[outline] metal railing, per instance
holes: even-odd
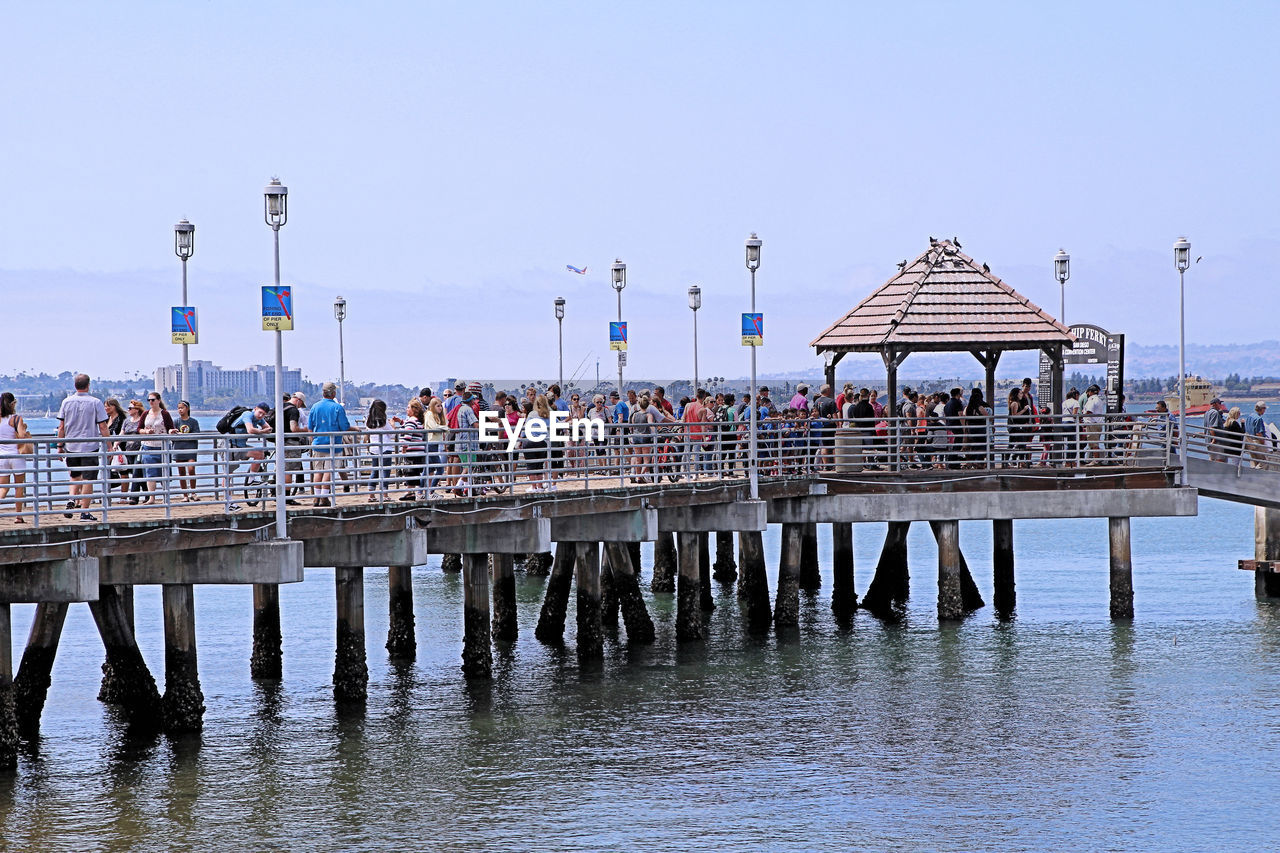
[[[504,421],[466,430],[381,428],[335,433],[308,433],[286,437],[283,455],[288,509],[356,502],[401,504],[494,494],[533,493],[651,484],[746,479],[749,471],[747,422],[612,424],[585,419],[558,425],[563,435],[536,442],[524,433],[513,443]],[[202,514],[192,503],[230,513],[274,504],[274,471],[281,458],[270,435],[201,433],[184,435],[115,436],[59,440],[52,436],[34,436],[29,454],[16,453],[18,441],[0,441],[0,523],[44,525],[78,520],[102,522],[160,515],[165,518]],[[1004,417],[879,419],[850,421],[778,416],[760,421],[758,452],[761,478],[811,477],[830,473],[956,469],[1063,468],[1088,465],[1163,466],[1177,463],[1172,421],[1111,415],[1090,423],[1047,418],[1041,421],[1011,421]]]
[[[1198,417],[1196,423],[1187,422],[1187,457],[1203,459],[1232,466],[1238,469],[1251,468],[1280,472],[1280,434],[1271,426],[1265,435],[1250,435],[1230,430],[1224,427],[1209,429]]]

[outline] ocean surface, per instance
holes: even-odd
[[[706,642],[676,645],[673,595],[650,595],[651,548],[644,546],[642,586],[659,638],[646,648],[608,639],[603,669],[583,673],[576,662],[572,600],[563,648],[546,648],[532,637],[546,580],[518,574],[520,640],[495,646],[493,682],[470,686],[461,677],[462,591],[459,575],[441,573],[438,558],[414,572],[419,655],[412,665],[391,665],[383,648],[387,626],[386,569],[365,572],[370,699],[364,714],[339,716],[331,692],[335,629],[333,572],[311,568],[304,583],[282,587],[285,678],[275,685],[250,680],[251,592],[247,587],[197,588],[197,636],[207,711],[201,736],[133,738],[112,708],[96,701],[103,650],[86,605],[73,605],[63,635],[38,741],[23,753],[18,771],[0,776],[0,849],[52,851],[167,850],[1260,850],[1276,848],[1274,793],[1280,788],[1280,604],[1255,602],[1252,575],[1236,569],[1236,559],[1252,557],[1253,508],[1202,499],[1198,518],[1132,521],[1136,619],[1115,625],[1108,617],[1107,521],[1016,521],[1017,619],[999,623],[988,605],[958,626],[940,627],[936,619],[936,548],[926,525],[914,524],[909,540],[913,592],[906,623],[889,627],[860,611],[849,628],[839,628],[830,614],[830,535],[820,530],[823,589],[802,595],[801,629],[788,637],[747,637],[732,587],[718,584]],[[139,643],[157,681],[164,679],[160,589],[140,586],[135,595]],[[964,522],[960,542],[983,595],[991,601],[991,524]],[[886,525],[855,525],[857,590],[866,591]],[[15,666],[35,607],[14,604]],[[779,529],[765,535],[771,590],[775,593]]]

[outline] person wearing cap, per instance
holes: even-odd
[[[1223,433],[1225,406],[1219,397],[1213,397],[1203,417],[1203,425],[1209,448],[1209,454],[1211,461],[1222,462],[1227,460],[1220,446]]]
[[[1089,461],[1085,464],[1102,464],[1105,455],[1101,443],[1101,435],[1105,412],[1105,403],[1101,395],[1101,388],[1096,384],[1092,384],[1086,390],[1086,400],[1081,406],[1081,414],[1084,436],[1084,455]]]
[[[473,474],[477,459],[478,443],[477,429],[481,387],[478,382],[461,383],[455,398],[458,402],[451,410],[447,409],[447,421],[451,434],[449,443],[450,449],[448,476],[453,479],[456,495],[467,496],[474,481]]]
[[[1245,442],[1251,460],[1250,465],[1254,468],[1266,468],[1265,454],[1267,429],[1264,417],[1267,409],[1267,404],[1263,401],[1256,401],[1254,411],[1244,416],[1243,423],[1245,434]]]
[[[444,402],[444,406],[446,414],[451,414],[456,407],[460,405],[465,395],[467,386],[465,382],[461,381],[455,383],[452,396],[447,394]]]
[[[332,482],[336,455],[341,453],[343,448],[342,438],[332,433],[358,430],[348,420],[345,411],[336,401],[337,387],[334,382],[326,382],[322,387],[323,398],[312,408],[310,416],[311,432],[316,433],[312,441],[312,452],[315,462],[313,476],[314,506],[333,506],[332,496]]]
[[[242,460],[250,460],[249,476],[259,473],[266,452],[259,447],[249,447],[247,438],[234,438],[230,439],[230,453],[224,483],[224,487],[229,494],[232,488],[232,476]],[[230,432],[233,436],[268,435],[273,431],[267,420],[271,409],[270,404],[264,401],[259,403],[251,410],[242,413],[231,425]],[[237,503],[231,503],[228,508],[233,512],[241,509]]]

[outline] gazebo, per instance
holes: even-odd
[[[897,413],[897,369],[911,352],[971,352],[985,369],[987,402],[992,405],[995,391],[995,369],[1002,353],[1011,350],[1041,350],[1048,355],[1052,368],[1052,387],[1048,390],[1054,414],[1062,413],[1062,351],[1075,341],[1068,328],[1014,290],[983,265],[961,252],[959,242],[930,239],[929,249],[913,261],[900,263],[898,272],[810,343],[819,355],[833,353],[826,370],[826,381],[835,390],[835,366],[847,352],[880,353],[886,369],[888,384],[886,408],[890,416]],[[1042,400],[1047,389],[1039,389]]]

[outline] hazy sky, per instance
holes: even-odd
[[[687,375],[692,357],[688,284],[702,284],[701,374],[745,375],[738,316],[749,305],[742,241],[754,229],[765,240],[757,297],[767,320],[762,372],[812,366],[808,341],[938,236],[959,236],[966,251],[1053,314],[1059,301],[1050,259],[1061,245],[1073,254],[1066,320],[1099,322],[1141,343],[1177,342],[1177,283],[1170,246],[1184,232],[1203,261],[1188,273],[1188,340],[1208,343],[1276,337],[1277,186],[1277,4],[675,3],[9,3],[0,40],[0,79],[4,116],[0,257],[5,322],[0,374],[28,368],[117,374],[179,359],[169,339],[168,308],[181,300],[171,225],[184,216],[197,225],[190,300],[201,310],[202,342],[191,354],[233,367],[273,360],[272,336],[259,330],[257,286],[271,281],[271,235],[262,220],[262,186],[275,174],[290,188],[290,220],[281,233],[283,280],[295,286],[299,330],[286,335],[285,359],[318,380],[337,374],[333,297],[347,297],[347,377],[411,383],[445,375],[555,375],[554,296],[566,296],[565,373],[584,360],[612,374],[606,324],[616,311],[606,269],[615,256],[630,266],[623,311],[631,329],[631,375]],[[565,271],[565,264],[591,267],[585,278]]]

